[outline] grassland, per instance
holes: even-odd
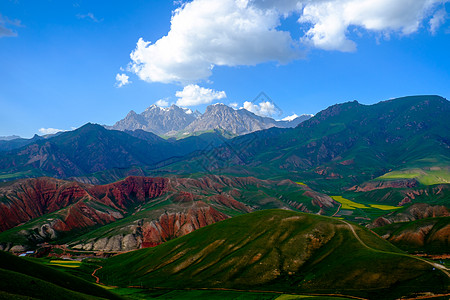
[[[370,204],[370,207],[378,209],[383,210],[389,211],[399,209],[403,207],[396,206],[386,205],[374,204]]]
[[[0,251],[0,298],[5,295],[5,299],[103,299],[121,299],[121,297],[109,292],[104,289],[79,278],[33,261],[16,257],[10,254]]]
[[[57,266],[69,268],[78,268],[81,266],[82,262],[80,261],[62,260],[51,260],[48,264],[52,266]]]
[[[446,169],[442,169],[438,167],[427,169],[413,169],[394,171],[385,174],[375,179],[378,180],[382,180],[405,179],[415,179],[419,182],[424,185],[446,184],[450,183],[450,172]]]
[[[347,209],[352,210],[358,208],[363,209],[367,209],[371,208],[366,206],[366,205],[354,202],[341,196],[331,196],[332,199],[342,204],[341,209]]]
[[[188,235],[168,242],[156,247],[127,253],[108,259],[103,269],[99,270],[98,275],[105,283],[124,287],[134,285],[167,289],[208,288],[234,289],[265,292],[276,291],[284,293],[301,293],[338,294],[368,297],[372,299],[391,299],[411,293],[422,291],[432,292],[446,290],[449,282],[448,278],[441,272],[432,272],[432,266],[415,258],[406,255],[391,244],[364,229],[336,219],[282,210],[266,210],[232,218],[200,229]]]
[[[140,299],[172,299],[195,300],[208,300],[212,299],[217,300],[292,300],[296,299],[309,300],[346,300],[352,298],[340,297],[305,295],[297,295],[267,292],[230,291],[209,289],[193,290],[171,290],[151,289],[129,288],[117,288],[112,291],[130,299],[142,300]]]

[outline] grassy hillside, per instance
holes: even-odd
[[[188,235],[168,242],[154,248],[145,249],[117,256],[108,260],[104,268],[98,272],[100,278],[108,284],[122,286],[137,285],[149,288],[153,287],[179,289],[188,288],[215,288],[272,291],[299,293],[342,294],[388,299],[415,292],[447,291],[449,279],[441,270],[433,270],[433,266],[425,262],[406,255],[391,244],[364,229],[343,221],[319,216],[281,210],[267,210],[236,217],[200,229]]]
[[[11,299],[28,299],[32,298],[37,299],[122,299],[118,296],[100,287],[78,278],[31,261],[13,256],[0,250],[0,298]]]
[[[260,178],[277,178],[289,176],[306,183],[312,187],[327,192],[334,193],[383,175],[392,170],[408,169],[431,170],[448,167],[450,160],[448,153],[450,127],[447,118],[450,108],[450,101],[438,96],[411,96],[382,102],[372,105],[363,105],[355,101],[331,106],[293,129],[270,129],[238,137],[215,150],[208,153],[207,157],[193,156],[184,161],[160,169],[178,173],[192,173],[198,171],[206,171],[225,174],[256,174]],[[420,178],[426,184],[445,183],[448,178],[446,174],[432,172]]]

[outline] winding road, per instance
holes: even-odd
[[[100,278],[94,274],[97,272],[97,271],[103,268],[103,266],[98,267],[100,268],[95,269],[91,275],[92,276],[96,279],[96,283],[98,284],[102,284],[100,282]]]
[[[349,223],[343,220],[338,220],[341,222],[346,224],[350,229],[355,237],[359,242],[361,245],[368,249],[372,251],[391,254],[403,256],[419,260],[428,264],[438,269],[444,273],[449,279],[450,277],[449,269],[442,265],[437,263],[431,262],[422,258],[413,256],[406,254],[394,252],[384,251],[375,249],[370,247],[361,240],[361,239],[356,232],[353,226]]]

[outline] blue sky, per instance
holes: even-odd
[[[220,102],[241,107],[263,90],[283,112],[273,116],[279,118],[294,114],[315,113],[333,104],[353,100],[368,104],[400,96],[420,94],[436,94],[450,98],[450,23],[447,15],[450,5],[447,1],[404,0],[392,1],[349,0],[297,1],[195,0],[191,2],[153,1],[96,1],[0,0],[0,136],[17,135],[30,137],[42,128],[69,130],[90,122],[112,124],[126,115],[129,110],[140,112],[155,102],[171,104],[176,103],[203,111],[208,103]],[[116,78],[118,74],[128,78],[128,83],[120,87]]]

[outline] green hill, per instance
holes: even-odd
[[[139,285],[148,288],[184,289],[189,288],[213,288],[246,290],[277,291],[288,293],[308,293],[353,295],[373,299],[391,299],[416,292],[443,292],[448,290],[450,274],[426,261],[406,255],[391,244],[362,228],[344,221],[313,215],[281,210],[266,210],[232,218],[200,229],[188,235],[168,242],[156,247],[135,251],[110,258],[98,273],[101,280],[108,284],[123,286]]]
[[[120,297],[107,291],[105,289],[73,276],[40,264],[16,257],[0,250],[0,299],[84,299],[121,299]]]
[[[355,101],[331,106],[293,129],[270,129],[238,137],[212,151],[206,156],[192,155],[187,161],[164,167],[167,171],[181,173],[191,173],[197,171],[192,167],[199,166],[211,172],[226,174],[256,174],[260,178],[280,178],[292,176],[314,188],[327,192],[336,192],[378,177],[384,175],[392,170],[407,170],[412,169],[423,174],[420,178],[425,184],[446,183],[450,159],[448,149],[450,142],[448,117],[450,110],[450,102],[442,97],[425,95],[405,97],[382,102],[372,105],[364,105]],[[442,170],[438,174],[434,169]]]

